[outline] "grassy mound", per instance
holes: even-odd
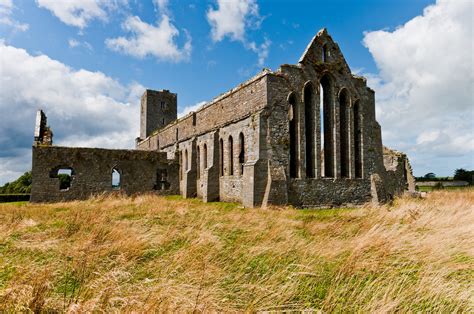
[[[177,197],[142,196],[130,198],[120,196],[95,198],[87,201],[42,205],[23,203],[0,204],[0,311],[168,311],[216,311],[315,310],[345,312],[420,312],[473,312],[474,255],[472,241],[474,237],[474,190],[469,190],[432,192],[427,199],[398,199],[390,206],[324,210],[298,210],[290,208],[245,209],[236,204],[215,203],[205,204],[197,200],[183,200]]]

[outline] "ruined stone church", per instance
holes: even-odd
[[[248,207],[291,204],[297,207],[325,207],[360,204],[371,201],[384,202],[415,187],[407,155],[383,147],[380,126],[376,120],[374,91],[368,87],[363,77],[352,74],[338,46],[324,28],[311,41],[296,64],[283,64],[277,71],[264,70],[252,78],[183,117],[177,118],[177,95],[167,90],[146,90],[141,98],[140,133],[134,150],[60,147],[52,145],[52,132],[42,111],[38,112],[33,149],[33,181],[31,201],[38,202],[83,199],[95,194],[117,190],[127,194],[143,193],[180,194],[186,198],[197,197],[206,202],[213,201],[239,202]]]

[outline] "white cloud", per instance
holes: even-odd
[[[79,46],[80,44],[77,40],[73,39],[69,39],[68,42],[69,47],[74,48]]]
[[[127,32],[132,34],[128,37],[110,38],[106,39],[106,44],[109,49],[140,58],[152,56],[160,60],[164,60],[178,62],[188,60],[191,54],[192,48],[192,39],[188,32],[184,29],[186,40],[180,49],[177,42],[179,38],[180,32],[171,21],[171,13],[168,7],[168,0],[154,0],[155,9],[159,11],[160,21],[157,26],[144,22],[137,16],[129,16],[121,26]]]
[[[255,0],[218,0],[218,9],[210,8],[207,13],[207,18],[212,27],[211,32],[213,41],[217,42],[223,40],[225,36],[229,36],[233,40],[245,41],[245,29],[249,24],[252,17],[259,18],[258,6]]]
[[[207,103],[206,101],[202,101],[200,102],[199,102],[194,105],[184,107],[178,114],[178,118],[180,118],[191,112],[195,111]]]
[[[407,151],[415,162],[415,170],[420,174],[438,169],[444,174],[451,174],[454,168],[462,166],[474,168],[474,138],[474,95],[473,32],[473,1],[438,0],[436,4],[426,8],[421,16],[416,17],[393,31],[386,30],[367,32],[364,37],[364,43],[373,56],[380,71],[378,75],[368,75],[369,85],[376,90],[378,118],[382,126],[385,143],[398,149]],[[444,157],[452,157],[449,161]]]
[[[155,6],[158,10],[164,14],[169,15],[170,13],[168,9],[169,0],[153,0],[153,2]]]
[[[77,27],[81,29],[85,28],[91,20],[97,19],[99,20],[106,21],[108,17],[108,11],[115,9],[121,5],[124,5],[129,1],[125,0],[36,0],[38,6],[49,10],[64,23],[68,25]]]
[[[266,38],[262,44],[258,45],[253,41],[249,41],[246,35],[246,31],[250,28],[258,29],[263,19],[259,13],[259,8],[256,0],[217,0],[218,9],[209,8],[207,15],[207,19],[211,27],[211,37],[214,42],[222,41],[226,37],[233,41],[238,41],[242,42],[245,48],[258,54],[258,66],[262,66],[268,56],[271,41]]]
[[[15,179],[18,175],[31,168],[31,159],[30,154],[36,110],[41,107],[46,113],[54,134],[54,142],[59,145],[76,146],[114,147],[131,148],[134,144],[134,138],[138,135],[139,117],[139,97],[145,88],[137,83],[126,86],[100,72],[93,72],[82,69],[76,70],[45,55],[33,56],[26,51],[0,42],[0,110],[5,118],[0,125],[0,184]]]
[[[75,39],[71,38],[68,40],[68,44],[70,48],[84,47],[85,48],[90,51],[94,50],[93,49],[93,47],[86,41],[81,42]]]
[[[11,16],[13,12],[14,6],[12,0],[0,0],[0,24],[6,25],[14,29],[15,30],[21,31],[25,31],[29,29],[29,25],[24,23],[21,23],[12,18]]]
[[[109,49],[140,58],[148,56],[153,56],[160,60],[167,60],[177,62],[189,59],[192,49],[191,42],[191,38],[187,32],[185,32],[187,38],[182,48],[179,48],[175,40],[179,35],[179,31],[170,21],[168,15],[162,15],[160,24],[156,26],[143,22],[138,16],[128,17],[122,26],[125,31],[132,33],[131,37],[120,37],[106,40],[106,44]]]
[[[271,45],[271,41],[267,38],[265,38],[263,43],[262,44],[258,46],[255,42],[245,43],[245,47],[250,50],[256,53],[257,53],[258,59],[257,66],[261,67],[263,66],[265,61],[268,56],[270,47]]]

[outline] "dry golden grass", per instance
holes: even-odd
[[[298,210],[290,208],[245,209],[235,204],[214,203],[204,204],[197,200],[183,200],[177,197],[140,196],[131,198],[119,196],[99,197],[86,201],[44,205],[32,204],[0,204],[0,311],[129,311],[241,312],[297,310],[309,310],[330,312],[473,312],[474,278],[474,190],[432,192],[427,199],[400,198],[390,206],[324,210]]]

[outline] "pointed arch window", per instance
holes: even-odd
[[[305,122],[306,162],[306,177],[311,178],[315,178],[315,122],[315,109],[313,95],[314,93],[312,84],[308,83],[305,87],[303,92],[304,100]]]
[[[296,178],[298,175],[298,165],[297,152],[298,148],[297,131],[297,126],[296,97],[293,92],[288,96],[289,108],[288,116],[289,122],[289,139],[290,143],[289,148],[289,165],[290,169],[289,173],[291,178]]]
[[[340,160],[341,178],[348,178],[349,176],[350,163],[349,144],[349,127],[348,125],[349,121],[348,117],[349,99],[349,95],[346,89],[344,89],[340,92],[339,99],[339,118],[340,138],[339,142],[340,154]]]
[[[334,177],[334,143],[333,120],[333,106],[332,85],[331,80],[327,74],[321,78],[320,83],[320,97],[322,106],[321,115],[322,128],[321,131],[321,138],[323,159],[322,176],[327,177]]]

